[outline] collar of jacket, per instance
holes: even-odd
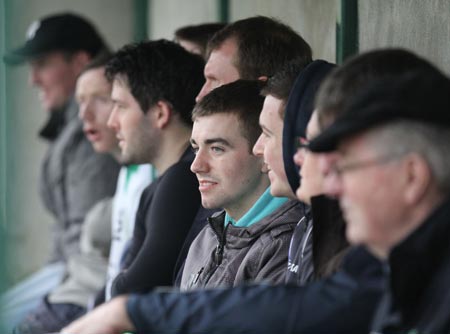
[[[394,301],[402,315],[404,325],[414,320],[415,316],[414,312],[418,311],[418,304],[423,296],[424,287],[428,286],[436,271],[440,269],[440,265],[445,258],[449,255],[450,223],[450,199],[448,199],[433,211],[421,226],[420,226],[402,242],[392,249],[389,257],[391,289],[391,293]]]
[[[316,278],[327,276],[335,271],[340,265],[341,261],[347,250],[349,245],[345,233],[345,222],[337,200],[328,197],[324,195],[319,195],[311,198],[311,207],[313,226],[313,255],[314,269]]]
[[[248,244],[261,235],[265,233],[273,233],[276,238],[278,235],[294,228],[303,214],[303,205],[299,202],[295,200],[289,200],[273,212],[256,223],[248,227],[238,227],[228,224],[226,229],[224,226],[225,212],[224,210],[216,213],[208,219],[209,226],[213,230],[217,237],[219,242],[221,241],[226,242],[227,248],[242,248],[248,246]],[[226,236],[223,235],[226,230]]]
[[[44,139],[51,141],[55,140],[61,132],[64,127],[72,118],[77,117],[78,113],[78,107],[74,98],[72,96],[65,106],[57,110],[50,112],[47,122],[45,124],[39,132],[39,136]]]
[[[289,200],[285,197],[275,197],[271,195],[269,186],[264,192],[247,212],[237,221],[236,221],[226,213],[224,225],[230,223],[235,226],[242,227],[248,227],[261,220],[276,210]]]

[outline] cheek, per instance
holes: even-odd
[[[280,170],[280,165],[283,165],[283,159],[282,152],[281,148],[272,141],[269,141],[265,146],[265,160],[271,167],[274,171],[278,173],[279,168]]]
[[[225,171],[226,175],[232,180],[232,182],[238,186],[244,183],[252,182],[252,180],[261,177],[262,159],[260,159],[255,157],[243,156],[228,159],[236,163]]]
[[[111,108],[106,106],[99,108],[98,112],[96,113],[98,122],[101,125],[106,127],[109,117],[111,114]]]

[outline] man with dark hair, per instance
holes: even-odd
[[[190,53],[175,43],[163,40],[126,45],[116,53],[107,65],[106,74],[113,84],[112,95],[114,107],[108,123],[116,132],[122,153],[122,161],[127,164],[151,163],[156,170],[159,177],[143,192],[138,209],[132,242],[124,262],[125,269],[115,279],[112,285],[111,294],[115,295],[132,292],[145,292],[156,286],[165,286],[172,285],[172,278],[179,269],[177,260],[200,207],[200,195],[196,178],[189,168],[194,157],[189,144],[192,124],[191,111],[195,103],[195,96],[204,81],[202,76],[203,60],[196,55]]]
[[[209,223],[200,233],[191,245],[183,272],[181,290],[205,287],[223,287],[264,280],[274,283],[283,282],[288,248],[292,230],[302,213],[301,208],[296,201],[288,201],[287,197],[274,198],[271,194],[268,177],[262,170],[264,164],[263,159],[252,154],[252,148],[260,133],[258,120],[264,100],[260,93],[261,82],[240,80],[217,88],[203,98],[196,106],[193,112],[194,125],[191,137],[191,143],[196,156],[190,168],[198,177],[203,206],[207,208],[224,208],[208,219]]]
[[[239,79],[254,80],[266,80],[277,72],[289,61],[297,58],[305,65],[312,61],[312,50],[306,41],[290,27],[274,19],[258,16],[237,21],[228,25],[214,35],[208,43],[207,52],[207,61],[204,71],[206,81],[197,97],[197,102],[213,89],[219,86]]]
[[[43,108],[49,112],[48,121],[40,133],[41,137],[48,140],[50,144],[42,165],[40,179],[40,194],[45,206],[56,219],[53,229],[50,259],[44,267],[28,279],[7,292],[2,298],[2,306],[8,309],[9,300],[12,306],[7,320],[13,324],[22,319],[29,310],[35,307],[40,299],[61,281],[69,256],[79,253],[80,232],[86,214],[93,205],[103,198],[112,196],[119,169],[117,162],[108,154],[96,154],[91,144],[84,135],[81,122],[78,118],[78,107],[74,99],[74,94],[77,77],[88,63],[97,55],[108,48],[93,25],[85,19],[75,14],[63,13],[45,17],[32,23],[28,29],[26,41],[24,45],[6,54],[4,60],[13,64],[27,62],[30,66],[29,82],[39,89],[39,97]]]
[[[206,52],[207,44],[210,38],[218,31],[227,25],[224,23],[204,23],[202,24],[185,26],[177,29],[174,34],[175,36],[175,41],[178,43],[188,51],[206,58]]]

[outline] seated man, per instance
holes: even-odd
[[[352,99],[346,113],[309,144],[312,151],[325,152],[337,150],[338,154],[334,167],[334,183],[331,194],[338,197],[347,221],[347,238],[354,244],[363,244],[377,257],[386,262],[389,268],[389,285],[377,310],[372,327],[373,332],[404,333],[408,332],[441,333],[450,332],[450,324],[448,279],[450,271],[449,223],[450,207],[450,154],[449,150],[450,134],[450,101],[449,97],[450,79],[436,69],[430,68],[410,72],[395,78],[389,77],[378,80]]]
[[[111,224],[112,198],[106,198],[97,203],[87,214],[82,230],[80,242],[80,254],[74,254],[69,257],[65,278],[62,283],[47,294],[41,302],[15,329],[14,333],[44,333],[58,330],[75,319],[84,314],[90,301],[96,293],[104,284],[111,237]],[[107,122],[112,110],[111,91],[111,83],[105,78],[105,65],[110,58],[110,54],[105,52],[100,54],[89,63],[81,73],[76,84],[75,96],[79,106],[79,117],[83,122],[84,133],[96,152],[106,154],[111,154],[115,159],[120,161],[118,142],[113,131],[107,127]]]
[[[47,153],[42,160],[39,181],[40,197],[45,207],[54,219],[50,244],[51,252],[47,263],[35,273],[0,295],[0,315],[4,317],[4,328],[10,330],[23,319],[26,314],[38,305],[40,301],[47,293],[60,284],[63,279],[69,257],[80,252],[80,235],[87,212],[100,200],[113,195],[117,176],[120,166],[109,154],[97,154],[93,149],[92,145],[83,134],[82,124],[78,117],[78,107],[74,98],[74,92],[77,78],[85,66],[95,57],[107,49],[107,45],[93,24],[85,18],[71,13],[57,13],[39,19],[30,24],[25,43],[5,55],[5,60],[14,63],[27,63],[29,67],[29,83],[38,89],[41,106],[47,112],[48,120],[38,135],[48,143]]]
[[[183,272],[181,289],[185,290],[201,287],[231,286],[246,282],[267,280],[274,283],[284,281],[285,267],[290,238],[294,227],[302,214],[302,207],[295,201],[290,201],[286,198],[272,198],[269,187],[269,179],[263,171],[264,165],[263,158],[252,155],[252,147],[260,133],[258,119],[264,100],[260,93],[260,82],[240,80],[217,88],[203,98],[195,107],[192,116],[194,123],[191,138],[191,144],[196,156],[190,168],[197,175],[203,206],[207,208],[223,208],[224,210],[208,219],[209,225],[205,227],[191,245]]]
[[[176,264],[180,264],[179,255],[193,226],[201,205],[197,179],[189,169],[194,156],[189,144],[192,126],[191,113],[195,103],[195,96],[204,82],[202,73],[204,62],[199,56],[190,53],[175,43],[164,40],[158,40],[125,46],[116,53],[107,65],[106,74],[113,84],[112,95],[114,107],[108,123],[116,133],[122,153],[122,161],[126,164],[151,163],[159,176],[144,191],[140,201],[130,248],[124,261],[124,270],[114,279],[110,292],[112,296],[132,292],[145,292],[156,286],[170,286],[177,271]]]
[[[319,60],[312,62],[302,71],[304,65],[302,61],[295,60],[289,63],[279,72],[270,78],[262,93],[266,96],[263,109],[260,118],[262,133],[253,149],[256,155],[264,156],[264,160],[268,165],[272,194],[279,196],[283,195],[295,199],[295,192],[298,187],[303,187],[291,157],[294,149],[294,134],[304,136],[305,128],[312,111],[312,102],[318,86],[325,76],[335,65]],[[318,214],[322,212],[327,212],[336,206],[323,199],[320,204],[315,202],[314,209],[305,205],[304,212],[295,229],[290,245],[286,276],[286,282],[295,282],[301,285],[321,276],[321,274],[329,264],[334,254],[340,251],[340,245],[345,237],[343,233],[324,238],[318,233],[319,229],[312,229],[317,219],[318,228],[321,228],[326,220]],[[311,205],[311,197],[324,193],[320,187],[313,188],[305,187],[304,197],[299,198],[303,203]],[[335,216],[330,224],[337,222]]]

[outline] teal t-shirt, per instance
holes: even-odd
[[[273,197],[270,193],[270,187],[266,189],[266,190],[250,209],[238,221],[236,221],[226,213],[224,222],[225,226],[230,222],[235,226],[240,227],[248,227],[264,218],[269,215],[276,210],[281,206],[288,201],[288,198],[282,197]]]

